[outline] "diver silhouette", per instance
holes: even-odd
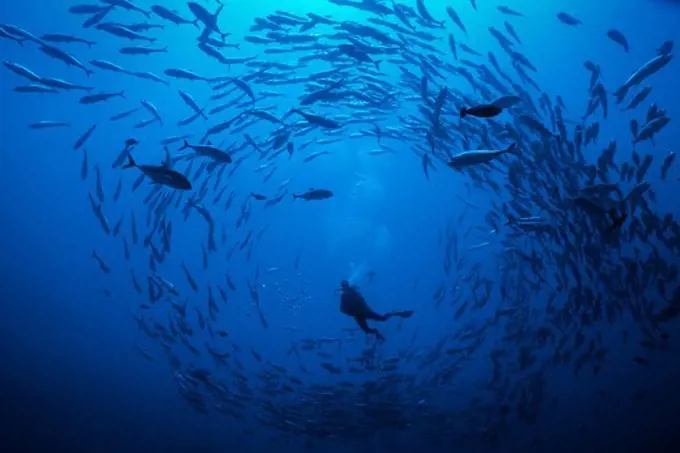
[[[341,283],[341,300],[340,309],[341,313],[353,317],[361,329],[367,334],[375,334],[380,341],[385,339],[377,329],[371,328],[367,325],[367,320],[370,320],[382,322],[386,321],[391,317],[410,318],[414,312],[413,310],[399,311],[395,311],[382,315],[377,313],[370,308],[363,297],[355,287],[351,286],[348,281],[344,280]]]

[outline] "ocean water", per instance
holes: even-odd
[[[678,452],[680,376],[678,320],[671,315],[680,304],[679,167],[667,157],[678,150],[679,75],[675,59],[634,87],[619,105],[614,93],[668,41],[679,42],[680,3],[660,0],[590,1],[476,0],[423,0],[425,11],[412,1],[329,2],[325,0],[226,0],[216,22],[229,43],[208,30],[212,48],[227,58],[254,58],[227,65],[197,48],[205,23],[179,25],[115,5],[100,23],[164,25],[138,34],[155,42],[132,41],[83,24],[92,14],[73,14],[74,1],[27,0],[0,4],[2,29],[22,43],[0,36],[0,208],[0,343],[2,347],[0,452],[364,452],[472,452]],[[197,146],[210,128],[241,114],[228,128],[209,137],[210,143],[232,156],[229,164],[181,150],[182,140],[168,144],[173,169],[188,177],[193,189],[182,191],[144,181],[134,190],[140,169],[111,166],[130,138],[139,142],[131,151],[137,164],[159,165],[166,159],[161,139],[184,135]],[[412,318],[373,322],[386,339],[364,334],[339,308],[341,280],[350,280],[377,312],[414,309]],[[97,44],[46,42],[78,59],[93,75],[51,57],[7,24],[36,35],[69,34]],[[447,165],[463,150],[506,148],[516,142],[518,151],[457,171]],[[651,138],[633,143],[631,119],[643,130],[653,103],[672,121]],[[512,95],[520,101],[492,118],[460,117],[459,111]],[[46,78],[56,78],[93,89],[40,93],[17,92],[16,86],[44,85]],[[609,110],[605,118],[602,105],[586,116],[593,93],[586,61],[595,63]],[[138,0],[134,4],[147,13],[159,4],[191,21],[196,18],[185,1]],[[337,129],[307,123],[293,108],[335,120]],[[187,92],[206,116],[179,127],[194,112],[177,91]],[[124,91],[124,95],[91,105],[81,102],[83,96]],[[140,44],[167,52],[130,56],[119,49]],[[597,122],[600,131],[592,142],[579,144],[577,128],[590,129]],[[293,199],[313,188],[333,191],[325,200]],[[165,74],[171,68],[187,70],[207,80],[188,81]],[[305,95],[330,86],[328,99],[304,104]],[[624,109],[645,86],[652,90],[637,108]],[[542,136],[521,118],[532,117],[554,135]],[[39,76],[32,81],[9,69],[17,63]],[[490,26],[511,41],[512,55],[500,46]],[[625,36],[629,51],[606,35],[613,28]],[[37,129],[28,126],[41,121],[66,122],[67,126]],[[583,22],[573,27],[557,20],[562,11]],[[602,156],[612,140],[618,145],[610,166]],[[93,60],[112,62],[127,73],[101,69]],[[281,124],[253,116],[252,109],[271,113]],[[467,30],[465,34],[446,12],[452,6]],[[142,100],[154,105],[162,120],[135,127],[155,117]],[[489,69],[501,87],[480,75],[479,64]],[[291,134],[276,151],[271,140],[287,131]],[[210,13],[220,8],[216,0],[199,0]],[[210,212],[213,234],[207,221],[189,200]],[[94,204],[108,221],[108,234],[93,211]],[[166,83],[129,75],[149,71]],[[77,150],[74,144],[95,124],[96,128]],[[413,29],[392,14],[396,5]],[[448,34],[455,36],[456,59],[449,46]],[[311,19],[309,12],[328,19],[328,25]],[[504,23],[511,24],[521,42],[513,39]],[[490,65],[489,51],[497,57],[499,69]],[[120,121],[110,117],[138,108]],[[523,16],[501,12],[504,5]],[[353,45],[354,57],[341,50]]]

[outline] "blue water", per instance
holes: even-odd
[[[432,451],[492,452],[499,451],[676,451],[679,428],[678,320],[662,324],[670,338],[653,351],[640,348],[641,334],[627,311],[612,324],[602,320],[581,327],[589,343],[599,331],[607,354],[596,376],[588,363],[576,377],[572,365],[552,365],[551,358],[557,339],[541,349],[532,334],[519,342],[501,340],[514,330],[500,321],[485,329],[475,350],[462,359],[444,351],[463,345],[453,337],[492,321],[498,307],[517,302],[500,295],[501,281],[513,292],[528,286],[501,265],[509,244],[531,252],[539,238],[515,238],[502,227],[492,236],[484,216],[509,195],[502,174],[494,175],[503,195],[472,185],[471,176],[453,171],[436,159],[427,179],[409,141],[389,139],[393,153],[373,156],[366,153],[378,147],[375,137],[350,137],[370,125],[348,123],[339,134],[342,141],[277,156],[273,177],[264,183],[267,171],[254,172],[263,163],[250,147],[238,153],[245,161],[202,200],[215,219],[217,247],[204,270],[202,246],[207,246],[207,223],[194,211],[186,221],[173,202],[166,215],[173,228],[170,252],[157,273],[177,286],[176,301],[185,301],[198,357],[177,342],[173,346],[182,368],[173,370],[159,341],[141,331],[135,316],[164,325],[174,311],[165,296],[153,305],[147,299],[150,248],[131,244],[130,213],[135,212],[141,239],[147,233],[144,199],[152,186],[145,182],[136,192],[130,189],[140,172],[110,168],[128,137],[140,142],[134,153],[140,163],[159,164],[165,156],[158,141],[171,135],[191,134],[193,144],[212,126],[245,110],[234,107],[179,129],[175,123],[192,113],[176,92],[180,88],[211,109],[211,84],[170,79],[163,74],[167,68],[182,68],[207,77],[246,76],[253,68],[238,63],[227,68],[196,49],[197,28],[148,19],[166,28],[145,32],[169,52],[138,57],[118,54],[119,47],[135,44],[94,29],[81,29],[85,16],[67,13],[73,1],[28,0],[1,4],[0,23],[17,25],[34,34],[69,33],[98,42],[91,48],[78,44],[61,45],[89,67],[92,59],[108,60],[131,70],[152,72],[169,81],[169,86],[101,70],[88,79],[82,71],[45,56],[34,43],[0,39],[1,60],[19,63],[43,77],[56,77],[108,92],[125,91],[125,97],[90,106],[77,102],[83,93],[29,94],[13,92],[15,86],[29,83],[4,67],[0,68],[0,295],[0,343],[2,347],[0,452],[81,452]],[[523,41],[518,48],[538,68],[534,81],[553,101],[560,94],[568,109],[564,116],[578,123],[587,106],[589,74],[582,65],[587,59],[600,65],[602,83],[611,94],[667,40],[680,41],[680,4],[668,1],[505,0],[506,4],[527,17],[503,17],[496,8],[503,0],[477,0],[478,12],[466,1],[425,0],[428,11],[446,27],[426,30],[444,39],[430,42],[444,52],[440,59],[454,64],[446,40],[447,32],[484,55],[492,49],[505,72],[515,73],[487,28],[511,22]],[[671,125],[635,149],[655,157],[646,179],[657,198],[650,208],[659,217],[680,214],[677,162],[663,182],[658,171],[669,150],[678,151],[679,136],[673,121],[680,116],[677,60],[644,82],[653,92],[634,112],[621,112],[610,95],[608,120],[600,118],[599,141],[583,150],[587,161],[595,162],[610,139],[618,142],[616,162],[630,161],[632,151],[629,124],[632,117],[642,121],[652,101],[665,111]],[[265,46],[244,41],[255,18],[281,11],[303,16],[309,12],[368,25],[374,14],[320,0],[227,1],[218,24],[241,49],[224,49],[224,55],[290,64],[306,53],[268,54]],[[191,367],[208,368],[216,380],[238,393],[235,371],[246,377],[250,393],[238,418],[217,411],[205,390],[207,414],[196,411],[179,392],[183,377]],[[381,344],[357,330],[354,320],[339,313],[337,287],[344,278],[357,285],[375,311],[415,309],[412,319],[375,324],[388,340]],[[421,94],[401,85],[398,65],[382,62],[380,78],[400,89],[398,106],[380,114],[380,128],[403,128],[406,115],[418,115]],[[343,415],[326,428],[335,435],[326,438],[271,422],[268,402],[283,411],[307,410],[317,400],[316,413],[305,412],[304,419]],[[513,398],[508,416],[498,417],[502,402],[490,384],[494,349],[503,349],[501,380],[534,402],[530,415],[521,414],[519,398]],[[559,335],[559,329],[544,320],[549,290],[544,285],[521,303],[526,316],[520,321],[527,332],[544,327]],[[298,104],[304,84],[272,86],[251,82],[254,91],[275,90],[282,96],[256,101],[280,117]],[[321,201],[292,201],[290,195],[271,208],[250,197],[251,191],[272,196],[287,179],[290,194],[317,188],[332,189],[334,197]],[[87,192],[96,193],[95,165],[99,165],[105,194],[103,206],[111,227],[124,215],[120,235],[105,235],[91,209]],[[678,266],[678,250],[624,241],[612,258],[638,255],[643,268],[648,251],[655,247],[669,266]],[[474,301],[470,283],[474,275],[494,284],[486,306],[453,318],[462,301]],[[111,123],[110,116],[139,106],[140,99],[153,102],[164,121],[136,130],[134,124],[149,117],[143,108],[132,117]],[[208,315],[209,286],[220,309],[212,329],[229,332],[225,339],[199,328],[196,310]],[[458,252],[464,261],[447,274],[443,269],[447,228],[458,236]],[[272,363],[303,382],[288,392],[272,381]],[[98,127],[85,145],[89,174],[80,179],[83,150],[73,151],[73,143],[94,123]],[[476,96],[464,79],[448,74],[436,84]],[[535,364],[521,371],[516,365],[521,346],[537,351]],[[106,21],[145,22],[142,14],[114,9]],[[246,132],[263,143],[276,126],[260,121]],[[354,113],[348,106],[312,106],[305,109],[329,116]],[[226,148],[241,147],[243,135],[226,132],[212,138]],[[356,374],[347,371],[366,350],[377,365]],[[227,364],[217,367],[204,348],[204,344],[232,354]],[[623,31],[630,45],[629,54],[606,37],[611,27]],[[42,120],[69,121],[69,128],[33,130],[28,125]],[[302,339],[341,339],[310,352],[299,349]],[[290,78],[331,69],[329,61],[298,68]],[[466,38],[445,13],[452,4],[468,29]],[[656,312],[669,303],[648,287],[645,295]],[[186,1],[165,0],[162,4],[190,19]],[[584,23],[570,28],[554,17],[564,10]],[[199,293],[192,291],[180,267],[184,261],[198,283]],[[252,282],[258,291],[265,328],[247,289]],[[217,286],[226,288],[227,273],[236,285],[223,303]],[[381,360],[400,357],[396,371],[381,371]],[[105,275],[91,256],[95,249],[112,271]],[[237,219],[243,206],[249,206],[250,217],[238,228]],[[323,149],[330,154],[305,163],[302,157]],[[133,290],[130,269],[140,277],[142,295]],[[294,143],[325,137],[316,128]],[[343,370],[338,376],[319,366],[330,361]],[[443,285],[447,295],[438,306],[432,296]],[[131,260],[124,259],[122,237],[130,240]],[[387,407],[392,411],[382,417],[360,415]],[[162,1],[138,0],[135,4],[146,10]],[[330,34],[333,29],[319,24],[308,33]],[[226,255],[250,233],[250,245]],[[607,296],[607,286],[591,282],[593,290]],[[666,285],[671,296],[679,284],[677,276]],[[220,203],[211,202],[225,183],[227,187]],[[633,356],[646,356],[650,365],[632,363]],[[112,201],[119,179],[123,188],[118,202]],[[236,197],[227,212],[223,207],[232,190]],[[218,3],[207,0],[200,2],[213,12]],[[486,240],[491,244],[479,250],[467,249]],[[622,302],[639,295],[616,293]],[[192,183],[197,192],[206,173]],[[459,58],[487,62],[459,52]],[[539,93],[523,84],[537,102]],[[478,207],[468,208],[456,194]],[[297,344],[300,358],[288,352]],[[148,361],[137,346],[154,358]]]

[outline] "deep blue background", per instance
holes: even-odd
[[[135,254],[133,267],[123,263],[120,240],[104,237],[88,206],[87,192],[94,189],[92,167],[87,183],[79,179],[82,154],[71,149],[76,138],[94,122],[100,125],[86,146],[90,163],[100,163],[108,198],[122,176],[125,186],[121,202],[107,214],[112,225],[124,211],[141,207],[142,191],[131,195],[129,187],[138,174],[124,174],[109,167],[122,142],[132,134],[147,144],[177,133],[174,123],[190,113],[175,91],[179,88],[189,92],[203,105],[211,93],[205,84],[172,81],[171,87],[99,71],[88,81],[81,72],[46,57],[29,43],[22,47],[6,40],[0,41],[1,59],[18,62],[40,74],[93,85],[105,91],[125,90],[127,98],[89,107],[76,103],[80,94],[24,95],[10,91],[21,81],[4,67],[0,69],[0,359],[0,443],[0,451],[61,451],[78,452],[197,451],[202,445],[220,451],[260,451],[273,445],[239,435],[243,428],[222,417],[196,415],[177,394],[170,369],[161,358],[149,364],[134,349],[134,343],[157,349],[138,331],[131,314],[140,300],[130,287],[127,267],[145,268],[147,255]],[[454,322],[435,309],[430,297],[443,279],[438,233],[465,209],[453,193],[466,194],[465,177],[440,168],[426,181],[417,158],[405,148],[398,155],[368,156],[360,151],[375,148],[375,140],[365,139],[329,145],[330,155],[306,164],[299,159],[284,163],[267,185],[261,183],[264,173],[252,174],[259,163],[250,159],[228,184],[239,194],[225,224],[233,225],[237,209],[250,191],[271,193],[287,178],[294,192],[313,187],[333,188],[336,198],[320,203],[283,203],[266,211],[255,205],[248,226],[229,230],[230,241],[220,254],[249,231],[271,224],[249,263],[239,255],[228,265],[214,257],[209,273],[199,273],[205,225],[196,218],[175,225],[174,264],[185,259],[203,282],[219,282],[225,265],[241,291],[230,300],[227,325],[233,341],[245,348],[252,345],[269,361],[287,366],[285,351],[292,340],[305,337],[338,336],[353,323],[337,313],[335,287],[355,267],[377,272],[375,283],[364,287],[367,299],[378,309],[415,307],[419,314],[400,328],[395,323],[384,327],[389,340],[383,347],[387,355],[406,345],[417,330],[419,348],[431,348]],[[505,0],[529,17],[512,21],[524,41],[523,52],[540,68],[536,79],[546,93],[563,95],[572,113],[585,109],[588,75],[582,64],[587,59],[601,64],[604,84],[612,92],[632,71],[649,59],[664,40],[680,41],[678,4],[663,1]],[[625,351],[613,351],[603,372],[595,379],[552,374],[551,386],[562,402],[558,414],[544,425],[518,428],[510,437],[531,437],[531,430],[550,429],[543,435],[569,451],[637,451],[662,450],[680,427],[678,414],[680,367],[676,353],[665,353],[647,369],[633,368]],[[95,47],[67,47],[84,62],[98,58],[162,75],[164,68],[180,67],[213,77],[225,71],[195,49],[195,28],[169,26],[156,36],[171,52],[147,57],[117,55],[118,41],[107,35],[79,29],[84,16],[68,15],[69,1],[24,0],[0,5],[0,22],[15,24],[35,34],[71,32],[98,41]],[[220,22],[237,43],[255,18],[278,9],[300,14],[312,11],[339,19],[366,20],[363,12],[318,1],[286,0],[228,1]],[[479,12],[474,12],[467,1],[427,0],[427,6],[436,17],[446,21],[445,6],[453,3],[469,29],[468,45],[485,52],[492,43],[486,27],[502,25],[504,19],[495,10],[498,0],[478,0]],[[651,100],[658,102],[675,122],[680,109],[677,61],[653,78]],[[142,99],[153,101],[166,121],[138,132],[119,129],[138,120],[109,123],[106,119]],[[262,306],[272,327],[264,331],[248,302],[244,283],[252,277],[257,262],[263,273]],[[600,139],[619,139],[621,156],[630,154],[628,116],[616,114],[603,128]],[[661,211],[679,214],[677,168],[669,182],[654,181]],[[680,137],[673,123],[657,138],[654,173],[667,149],[676,149]],[[485,371],[482,362],[470,362],[456,391],[474,392],[474,379]],[[36,131],[27,129],[28,123],[46,119],[70,121],[72,128]],[[627,55],[605,37],[606,29],[622,29],[632,45]],[[93,248],[106,257],[115,272],[105,279],[90,256]],[[566,28],[554,18],[558,11],[571,12],[585,23],[579,28]],[[469,261],[487,260],[486,271],[497,272],[491,260],[499,245],[469,255]],[[618,391],[647,388],[649,396],[642,404],[616,396]],[[232,50],[227,55],[273,57],[244,41],[240,51]],[[481,222],[484,212],[468,214],[461,231]],[[143,21],[143,16],[116,11],[112,20]],[[160,151],[148,144],[143,162],[159,160]],[[165,5],[190,16],[183,1],[164,1]],[[319,368],[308,380],[325,383],[330,377]],[[295,104],[294,93],[287,94],[278,113]],[[604,403],[595,396],[596,389],[607,389],[612,397]],[[299,274],[291,266],[299,250],[303,254]],[[299,307],[287,307],[287,297],[301,296]],[[199,137],[204,126],[200,120],[188,129]],[[485,196],[476,190],[471,201],[484,206]],[[177,266],[166,277],[184,283]],[[589,427],[580,437],[573,434],[582,423]],[[511,443],[504,443],[497,451],[514,451]],[[250,131],[255,136],[267,134],[272,128]],[[150,7],[152,0],[138,0],[139,7]],[[263,270],[276,266],[283,269],[267,275]],[[237,75],[246,69],[233,66],[230,74]],[[472,235],[463,246],[481,242]],[[111,299],[103,296],[104,287],[113,291]],[[337,443],[337,452],[352,447]],[[359,352],[363,341],[347,353]],[[388,445],[378,437],[375,446]],[[408,440],[418,446],[417,435]]]

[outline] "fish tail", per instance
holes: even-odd
[[[383,60],[377,60],[375,61],[374,62],[374,63],[376,67],[376,69],[380,70],[380,65],[382,61]]]
[[[86,72],[88,78],[95,73],[93,72],[95,71],[85,68],[85,72]]]
[[[125,95],[125,93],[123,89],[119,94],[119,96],[123,98],[123,99],[127,99]]]
[[[508,146],[508,148],[504,151],[507,153],[515,154],[519,154],[519,153],[516,148],[517,148],[517,144],[515,142]]]
[[[178,150],[181,151],[186,149],[190,147],[188,141],[186,140],[184,140],[183,146]]]
[[[464,118],[467,114],[468,113],[466,108],[464,106],[462,109],[461,107],[460,114],[460,118]]]
[[[136,164],[131,154],[128,151],[128,156],[127,154],[128,159],[128,163],[122,166],[123,169],[127,169],[131,168],[136,167]]]
[[[198,23],[198,19],[195,20],[191,22],[189,22],[197,28],[200,29],[200,27]]]

